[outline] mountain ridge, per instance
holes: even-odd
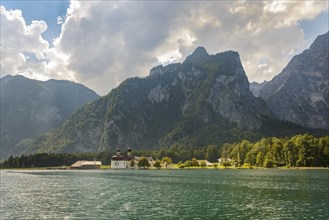
[[[170,64],[166,66],[158,66],[151,69],[149,76],[142,78],[134,77],[124,81],[107,95],[81,108],[74,114],[59,128],[42,136],[32,143],[27,144],[25,153],[46,152],[75,152],[98,151],[109,151],[118,147],[123,148],[132,147],[138,149],[166,147],[177,145],[192,146],[205,146],[209,144],[215,144],[220,145],[227,142],[232,142],[244,139],[255,140],[265,136],[277,135],[286,136],[309,131],[295,124],[278,120],[262,99],[254,97],[249,88],[249,83],[237,52],[230,51],[209,55],[204,48],[199,47],[182,63]]]
[[[60,126],[63,121],[68,117],[77,109],[90,101],[97,99],[99,96],[94,92],[83,85],[64,80],[54,80],[42,81],[30,79],[20,75],[13,76],[9,75],[0,78],[1,100],[1,128],[0,132],[1,136],[1,159],[9,155],[18,153],[22,150],[14,147],[22,140],[34,138],[45,132]]]
[[[329,129],[329,69],[328,65],[329,61],[329,31],[328,33],[318,36],[316,39],[311,45],[309,49],[304,50],[301,54],[295,55],[288,64],[282,71],[256,93],[253,94],[264,99],[269,107],[280,119],[296,123],[303,126],[316,128]]]

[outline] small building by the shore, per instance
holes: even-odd
[[[218,161],[219,165],[223,165],[226,161],[227,162],[232,164],[234,161],[232,159],[228,158],[219,158]]]
[[[199,164],[199,165],[204,164],[205,164],[206,167],[214,167],[214,164],[210,162],[207,160],[197,160]]]
[[[73,169],[100,169],[101,165],[102,165],[101,161],[87,161],[81,160],[83,161],[78,161],[73,164],[72,164],[70,168]]]
[[[121,152],[119,148],[118,148],[115,155],[113,157],[112,155],[111,164],[111,168],[114,169],[127,169],[131,167],[131,160],[133,160],[133,157],[131,155],[131,148],[128,148],[127,155],[125,156],[121,155]]]

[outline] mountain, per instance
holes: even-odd
[[[124,81],[107,95],[81,108],[75,113],[59,128],[42,136],[36,141],[31,144],[23,145],[26,149],[25,153],[46,152],[79,152],[113,150],[117,147],[123,148],[146,149],[179,145],[188,146],[205,146],[209,144],[220,144],[244,139],[255,140],[263,136],[282,135],[288,136],[293,134],[306,132],[306,130],[294,124],[278,120],[262,99],[254,97],[250,90],[248,81],[237,52],[229,51],[210,56],[204,48],[200,47],[182,63],[171,64],[166,66],[158,66],[151,69],[149,76],[142,78],[131,78]]]
[[[328,65],[329,61],[329,31],[326,34],[318,36],[311,46],[300,54],[295,56],[288,64],[281,73],[276,76],[261,89],[258,93],[254,93],[265,100],[269,107],[280,119],[293,122],[303,126],[316,128],[329,129],[329,69]]]
[[[269,81],[265,81],[261,83],[260,83],[253,81],[255,82],[250,83],[250,86],[249,84],[251,92],[255,95],[253,96],[259,97],[259,94],[264,87],[268,82]]]
[[[29,79],[19,75],[13,76],[8,75],[0,79],[0,101],[1,125],[0,129],[1,141],[1,159],[5,158],[12,154],[17,154],[21,152],[21,149],[15,147],[21,140],[26,139],[34,138],[38,136],[42,133],[58,127],[75,111],[80,107],[100,97],[96,93],[82,85],[67,81],[55,80],[49,80],[45,82]]]

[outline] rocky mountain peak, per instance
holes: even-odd
[[[201,46],[200,46],[196,48],[192,54],[192,56],[202,56],[200,57],[204,56],[208,56],[209,55],[205,48]]]
[[[319,50],[324,47],[327,47],[328,49],[329,41],[329,30],[328,32],[322,35],[319,35],[311,45],[309,50],[311,51],[315,51]]]
[[[150,70],[149,76],[150,75],[162,74],[163,72],[163,65],[159,65],[154,67]]]
[[[329,109],[329,56],[329,32],[326,33],[317,37],[310,47],[310,48],[295,56],[292,59],[284,69],[261,89],[255,94],[263,98],[271,109],[280,119],[290,121],[308,127],[328,129],[329,125],[328,115]]]
[[[209,54],[208,53],[204,47],[197,47],[192,54],[188,56],[184,62],[185,63],[201,63],[205,61],[209,58]]]

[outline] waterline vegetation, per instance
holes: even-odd
[[[245,140],[231,144],[225,144],[220,147],[213,145],[209,145],[203,148],[199,147],[177,146],[155,150],[137,150],[133,152],[135,156],[151,157],[156,158],[152,168],[158,169],[179,168],[230,168],[228,167],[241,168],[266,167],[266,168],[279,167],[329,167],[329,136],[326,136],[318,138],[311,135],[303,134],[305,135],[296,135],[290,138],[277,138],[275,137],[263,138],[254,143]],[[36,154],[27,156],[11,157],[0,164],[0,168],[22,168],[45,167],[62,167],[69,166],[78,160],[99,160],[105,165],[110,163],[113,152],[101,152],[97,153],[63,153],[59,154],[49,153]],[[206,166],[204,161],[199,161],[195,158],[204,159],[213,162],[213,167]],[[151,167],[146,163],[138,162],[137,167],[146,168]],[[217,164],[219,157],[224,162]]]

